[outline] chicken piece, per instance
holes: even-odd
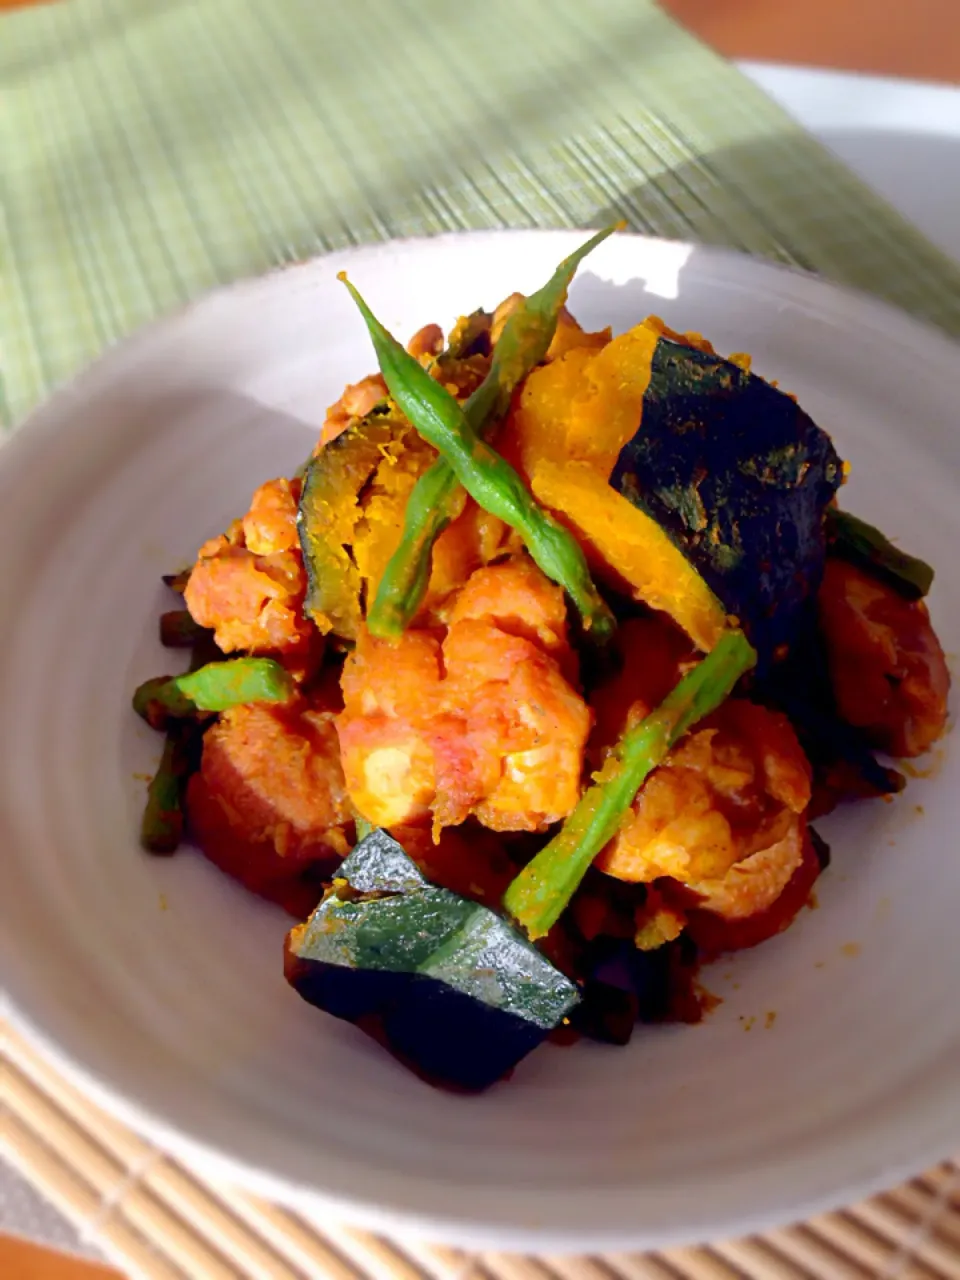
[[[225,653],[239,651],[280,656],[296,675],[315,667],[323,648],[317,631],[301,612],[306,583],[296,526],[298,486],[283,479],[269,481],[255,492],[248,513],[225,533],[201,546],[184,593],[185,605],[198,625],[211,629],[218,647]]]
[[[720,881],[693,886],[700,896],[691,900],[685,891],[664,881],[664,896],[686,906],[686,931],[703,954],[710,955],[757,946],[786,929],[809,900],[812,889],[821,869],[804,817],[799,817],[782,841],[736,865]]]
[[[352,654],[347,658],[340,681],[345,705],[337,725],[347,790],[358,811],[375,825],[389,828],[426,818],[436,791],[435,763],[431,745],[421,728],[441,712],[440,640],[429,632],[408,630],[395,645],[375,639],[363,630]]]
[[[348,384],[338,400],[328,407],[318,443],[315,452],[344,432],[350,425],[370,413],[376,405],[387,398],[387,388],[382,376],[378,373],[364,378],[354,384]]]
[[[200,770],[188,783],[187,808],[191,833],[207,858],[250,890],[285,907],[292,914],[304,919],[323,895],[323,884],[349,849],[347,829],[352,820],[345,790],[333,713],[302,701],[294,707],[259,704],[243,705],[225,712],[205,736]]]
[[[262,484],[254,493],[249,510],[242,520],[243,537],[246,548],[255,555],[267,556],[300,549],[297,523],[297,507],[299,496],[299,482],[292,483],[282,477]]]
[[[444,342],[443,328],[433,322],[424,326],[416,332],[407,344],[407,351],[422,362],[428,363],[443,350]]]
[[[441,712],[441,640],[431,632],[412,629],[405,632],[397,644],[376,640],[362,631],[357,647],[347,659],[341,677],[341,688],[344,700],[344,717],[355,715],[371,719],[379,717],[399,722],[431,718]],[[338,732],[343,733],[343,717],[338,724]]]
[[[741,699],[731,699],[703,721],[702,726],[682,740],[639,791],[629,819],[596,861],[597,868],[619,879],[646,882],[666,876],[708,896],[733,867],[787,839],[810,802],[812,771],[785,716]],[[779,868],[793,851],[797,853],[790,875],[800,860],[799,845],[785,847],[770,855]],[[725,911],[737,896],[732,893],[722,899]]]
[[[458,824],[471,810],[485,826],[498,830],[538,830],[568,815],[579,798],[584,746],[592,718],[585,704],[561,672],[560,660],[549,657],[533,641],[506,633],[487,621],[468,620],[452,625],[444,645],[449,703],[466,720],[469,753],[465,758],[459,742],[442,745],[446,753],[438,756],[438,794],[433,808],[439,823]]]
[[[353,804],[370,822],[389,827],[426,821],[432,813],[435,830],[461,823],[472,814],[492,830],[539,830],[567,815],[579,798],[584,744],[590,725],[590,712],[563,672],[573,673],[575,663],[567,641],[564,597],[527,558],[520,558],[476,571],[451,604],[446,636],[411,629],[394,646],[363,634],[343,673],[344,712],[337,721],[346,783]]]
[[[804,834],[800,817],[792,815],[786,833],[782,838],[735,863],[720,877],[688,882],[688,887],[698,895],[703,908],[729,920],[739,920],[764,912],[773,906],[785,889],[802,861]]]
[[[456,597],[448,619],[451,628],[466,622],[484,622],[506,635],[526,638],[552,656],[559,658],[571,654],[567,637],[566,608],[562,590],[550,582],[527,556],[518,556],[505,563],[475,572]]]
[[[932,627],[925,603],[907,601],[889,586],[852,565],[832,556],[827,561],[824,579],[818,598],[820,625],[827,646],[832,684],[838,710],[844,721],[867,731],[874,745],[896,757],[916,757],[929,749],[945,731],[950,678],[943,652]]]

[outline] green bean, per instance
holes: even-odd
[[[172,720],[183,719],[195,714],[196,708],[189,699],[180,694],[174,682],[174,678],[169,676],[152,677],[140,684],[134,692],[132,703],[134,711],[153,728],[159,731],[164,731]]]
[[[441,456],[418,480],[406,505],[403,535],[383,574],[366,622],[372,635],[393,640],[400,635],[418,611],[428,587],[433,545],[457,512],[461,488],[451,464]],[[574,274],[583,258],[617,228],[618,224],[597,234],[560,263],[553,276],[542,288],[525,298],[508,318],[493,352],[490,369],[481,385],[464,404],[464,415],[477,435],[482,435],[507,413],[515,387],[542,361],[549,347]]]
[[[159,620],[159,634],[161,645],[170,648],[192,648],[203,636],[205,629],[195,622],[187,609],[167,611],[161,614]]]
[[[340,274],[366,322],[386,385],[395,403],[418,431],[446,459],[459,482],[482,508],[519,532],[532,557],[547,577],[563,587],[579,610],[585,631],[599,642],[609,638],[615,627],[614,618],[590,577],[583,551],[572,535],[537,504],[516,471],[480,437],[455,398],[427,372],[377,320],[344,273]]]
[[[271,659],[250,657],[210,663],[176,677],[159,677],[146,681],[136,689],[133,699],[134,710],[154,728],[164,729],[170,721],[192,718],[199,713],[221,712],[235,706],[255,702],[284,702],[291,699],[295,691],[294,682],[282,665]]]
[[[835,555],[860,567],[885,582],[906,599],[916,601],[928,594],[934,580],[934,570],[926,562],[903,551],[890,542],[880,530],[848,512],[829,507],[826,514],[826,527],[828,542]]]
[[[181,725],[168,730],[160,763],[149,785],[141,826],[141,845],[148,852],[160,855],[169,855],[176,851],[182,838],[184,826],[183,795],[184,784],[191,769],[192,752],[187,729]]]
[[[357,812],[355,812],[355,818],[356,844],[358,844],[373,832],[375,828],[367,819]]]
[[[545,935],[560,917],[593,860],[616,833],[645,778],[662,762],[668,751],[694,723],[717,708],[725,700],[740,677],[756,663],[756,654],[741,631],[730,631],[720,639],[710,654],[682,678],[661,705],[641,722],[626,732],[559,832],[509,885],[503,900],[504,908],[533,941]]]
[[[190,700],[198,710],[206,712],[220,712],[235,706],[253,702],[287,702],[295,695],[295,685],[293,679],[281,664],[269,658],[243,657],[221,662],[214,662],[173,679],[177,692]]]

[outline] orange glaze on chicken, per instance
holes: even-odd
[[[225,653],[240,651],[281,656],[296,675],[315,665],[322,653],[322,640],[302,611],[306,583],[296,524],[299,483],[277,478],[264,484],[254,493],[249,510],[241,521],[234,521],[226,533],[208,541],[200,549],[184,593],[185,603],[196,623],[212,630],[218,647]]]
[[[828,558],[818,602],[821,629],[827,644],[832,682],[839,712],[845,721],[866,730],[876,746],[894,756],[913,757],[927,751],[945,730],[950,679],[944,656],[923,601],[909,602],[889,586],[840,559]]]
[[[343,672],[344,713],[337,719],[344,771],[350,799],[368,821],[390,827],[432,820],[435,830],[461,823],[471,814],[490,829],[505,831],[538,830],[567,815],[579,799],[584,745],[591,721],[590,712],[573,686],[575,661],[567,640],[564,596],[525,556],[476,571],[452,602],[446,633],[411,629],[394,645],[362,635]]]
[[[729,700],[676,747],[642,787],[620,832],[595,862],[598,869],[620,880],[650,883],[666,878],[686,887],[685,901],[734,920],[765,912],[786,887],[802,862],[806,811],[811,795],[811,770],[786,716],[738,698]],[[692,655],[687,639],[658,616],[626,622],[618,639],[624,669],[590,695],[598,720],[588,753],[595,764],[628,726],[646,716],[675,684]],[[655,932],[664,928],[664,921],[649,920]],[[677,925],[668,909],[671,929]]]
[[[205,733],[200,771],[191,778],[188,790],[188,809],[193,836],[211,861],[257,894],[284,905],[293,915],[304,916],[316,905],[339,859],[348,852],[347,827],[352,821],[346,797],[332,712],[301,699],[295,706],[244,705],[222,713],[217,723]]]
[[[360,420],[376,406],[387,398],[387,389],[381,374],[367,376],[354,384],[349,384],[336,402],[328,407],[318,444],[318,449],[335,439],[347,429],[351,424]]]
[[[784,887],[801,860],[801,818],[810,800],[810,768],[786,717],[742,699],[731,699],[682,741],[640,789],[629,818],[595,865],[622,880],[647,881],[670,876],[703,896],[706,904],[726,915],[741,916],[765,909]]]

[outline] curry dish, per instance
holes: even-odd
[[[200,547],[192,568],[165,581],[183,599],[160,619],[163,643],[191,651],[190,672],[141,685],[133,704],[166,743],[144,816],[144,847],[168,854],[186,837],[218,868],[295,917],[283,954],[285,975],[308,1002],[362,1027],[428,1080],[470,1090],[493,1084],[544,1038],[626,1042],[639,1024],[700,1018],[697,966],[718,953],[759,945],[790,926],[829,857],[810,823],[839,804],[892,795],[905,785],[895,759],[924,754],[945,730],[949,674],[925,604],[933,572],[841,506],[848,465],[792,396],[752,373],[749,355],[719,356],[704,338],[646,317],[625,333],[585,332],[566,308],[566,290],[580,260],[607,231],[563,263],[541,291],[462,316],[447,335],[431,322],[400,347],[355,294],[381,368],[342,392],[299,474],[264,479],[243,515]]]

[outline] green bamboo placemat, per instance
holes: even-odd
[[[796,264],[877,293],[960,334],[960,272],[734,69],[686,34],[648,0],[350,0],[60,0],[54,4],[0,17],[0,273],[0,357],[3,369],[3,420],[10,426],[57,383],[107,345],[153,316],[218,283],[349,243],[462,228],[599,224],[620,213],[636,230],[721,244]]]

